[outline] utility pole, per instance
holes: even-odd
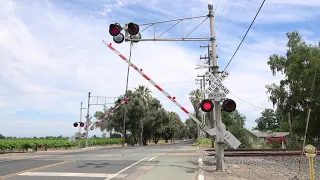
[[[213,47],[209,44],[206,46],[200,46],[200,48],[207,48],[207,55],[206,55],[203,57],[200,56],[200,60],[205,59],[203,60],[207,60],[206,65],[207,63],[208,67],[207,65],[209,72],[213,72],[212,69],[213,65],[211,64],[213,64],[212,60],[211,56],[212,58],[212,54],[211,47]],[[214,112],[210,112],[209,115],[209,127],[211,128],[215,127]],[[203,79],[204,85],[203,83],[204,87],[204,91],[205,89],[205,77],[204,75],[200,76],[198,74],[198,77],[202,77]],[[212,140],[212,148],[215,147],[213,139]],[[204,114],[204,121],[206,118],[206,114]],[[212,85],[211,84],[210,80],[208,85]],[[205,98],[205,94],[204,92],[204,97],[203,97],[205,100],[206,96]]]
[[[217,130],[216,143],[215,152],[216,150],[216,170],[225,171],[224,152],[224,146],[223,131],[222,127],[221,110],[221,105],[220,101],[215,100],[214,103],[214,115],[216,123]],[[210,28],[211,40],[211,47],[212,55],[210,60],[212,61],[209,63],[213,65],[212,71],[214,75],[214,76],[218,78],[218,70],[217,59],[216,44],[216,40],[214,26],[214,17],[213,6],[214,5],[210,4],[208,5],[209,13]]]
[[[83,108],[83,106],[82,108],[83,102],[81,102],[80,109],[80,124],[82,121],[82,110],[85,109],[87,108]],[[81,140],[79,137],[78,147],[80,150],[81,146]],[[81,132],[81,126],[79,126],[79,135]]]
[[[200,88],[201,100],[203,100],[203,94],[202,96],[203,93],[203,89],[204,91],[203,87],[203,83],[204,83],[203,79],[196,79],[196,84],[200,84]],[[199,124],[197,124],[197,134],[199,139],[201,132],[200,134],[201,130],[199,126]],[[204,120],[203,114],[202,112],[202,118],[201,116],[202,119],[201,120],[203,124]],[[198,83],[199,82],[201,83]]]
[[[89,92],[88,95],[88,103],[87,110],[86,123],[86,127],[85,125],[86,129],[86,141],[85,146],[87,149],[88,143],[88,138],[89,124],[89,115],[90,101],[90,96],[91,92]]]

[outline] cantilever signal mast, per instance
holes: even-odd
[[[209,12],[208,15],[186,18],[141,24],[139,25],[135,23],[131,22],[122,26],[118,23],[111,24],[109,28],[109,32],[113,37],[114,43],[122,43],[124,40],[137,43],[141,41],[210,41],[211,46],[210,49],[212,53],[210,57],[209,71],[205,73],[205,81],[212,82],[204,92],[209,96],[210,94],[214,101],[214,105],[211,99],[206,99],[201,103],[201,107],[205,112],[209,112],[215,109],[213,116],[215,119],[216,127],[211,129],[201,122],[189,112],[167,93],[164,90],[157,86],[158,89],[179,107],[205,131],[212,136],[216,136],[217,144],[216,148],[217,170],[225,170],[224,155],[224,145],[225,141],[232,147],[236,149],[241,144],[228,130],[227,132],[221,118],[221,109],[230,112],[235,111],[236,105],[234,101],[225,97],[230,92],[221,82],[229,76],[229,72],[224,72],[219,75],[216,52],[216,40],[214,26],[214,19],[213,5],[209,3],[208,8]],[[186,35],[184,35],[184,28],[182,24],[182,36],[174,38],[162,38],[160,37],[178,24],[189,19],[194,19],[196,18],[205,18],[202,22]],[[210,37],[205,37],[191,38],[189,37],[200,25],[204,23],[208,18],[210,22]],[[107,46],[122,59],[138,72],[140,75],[146,75],[141,71],[119,52],[110,44],[104,41],[102,42]],[[166,23],[168,22],[176,22],[175,24],[157,36],[156,29],[156,25],[162,23]],[[154,36],[150,38],[142,38],[141,32],[151,27],[154,27]],[[157,85],[146,76],[144,76],[148,81],[154,85]],[[140,31],[140,26],[148,26]],[[124,29],[125,34],[120,33]]]

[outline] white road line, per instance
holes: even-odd
[[[26,173],[17,174],[20,176],[42,176],[59,177],[96,177],[107,178],[112,177],[116,174],[111,174],[93,173],[74,173],[64,172],[66,173],[60,172],[24,172]],[[123,178],[127,176],[127,174],[123,174],[119,175],[119,178]]]
[[[203,169],[203,162],[202,158],[199,158],[199,171],[198,180],[204,180]]]
[[[141,161],[136,162],[129,166],[121,170],[112,176],[107,178],[107,179],[104,180],[109,180],[117,176],[121,173],[132,167],[137,164],[140,163],[140,162],[145,160],[149,158],[150,157],[146,157],[146,158],[139,160]]]
[[[157,156],[151,158],[147,161],[151,161],[157,157]]]

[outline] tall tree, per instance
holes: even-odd
[[[266,87],[269,94],[269,98],[278,109],[278,111],[282,113],[283,117],[287,116],[287,112],[291,112],[292,128],[295,133],[301,136],[304,132],[305,128],[305,120],[307,112],[307,108],[311,108],[309,132],[310,137],[320,137],[320,131],[316,128],[320,126],[320,94],[316,92],[320,92],[320,47],[316,45],[307,44],[302,38],[298,32],[294,31],[286,34],[288,39],[287,48],[288,46],[287,52],[285,56],[274,54],[270,56],[268,63],[274,76],[279,72],[284,75],[284,79],[280,81],[279,85],[274,84],[268,85]]]
[[[148,87],[143,86],[139,85],[138,88],[135,89],[139,99],[140,99],[143,104],[144,108],[144,109],[146,113],[143,113],[141,117],[140,118],[140,145],[146,145],[146,140],[143,140],[143,135],[144,121],[147,115],[145,114],[149,111],[145,110],[147,109],[149,105],[149,101],[151,100],[151,92]]]
[[[201,94],[201,93],[200,89],[195,89],[197,90],[192,90],[189,95],[189,99],[192,104],[193,105],[196,117],[199,118],[200,112],[199,114],[200,110],[200,104],[202,99]],[[197,134],[196,138],[198,137],[200,130],[198,123],[197,125]]]

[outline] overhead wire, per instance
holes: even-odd
[[[262,108],[253,104],[246,101],[238,97],[231,93],[230,92],[231,95],[244,102],[258,109],[263,110],[266,108]]]
[[[217,12],[217,8],[219,4],[219,2],[220,0],[218,0],[214,11]],[[213,2],[212,3],[213,5]]]
[[[228,1],[229,0],[227,0],[224,7],[222,12],[216,25],[216,27],[217,29],[218,25],[220,22],[223,16],[223,14],[226,8]]]
[[[231,35],[234,29],[238,23],[240,19],[245,11],[248,5],[251,0],[248,0],[245,6],[237,20],[232,28],[229,33],[227,37],[221,47],[222,49]]]
[[[264,2],[262,2],[260,7],[255,16],[248,29],[241,41],[233,55],[226,66],[223,71],[225,71],[229,65],[232,61],[236,54],[243,42],[251,28],[257,17],[260,12],[260,11],[262,8],[265,2],[265,0],[262,1]]]

